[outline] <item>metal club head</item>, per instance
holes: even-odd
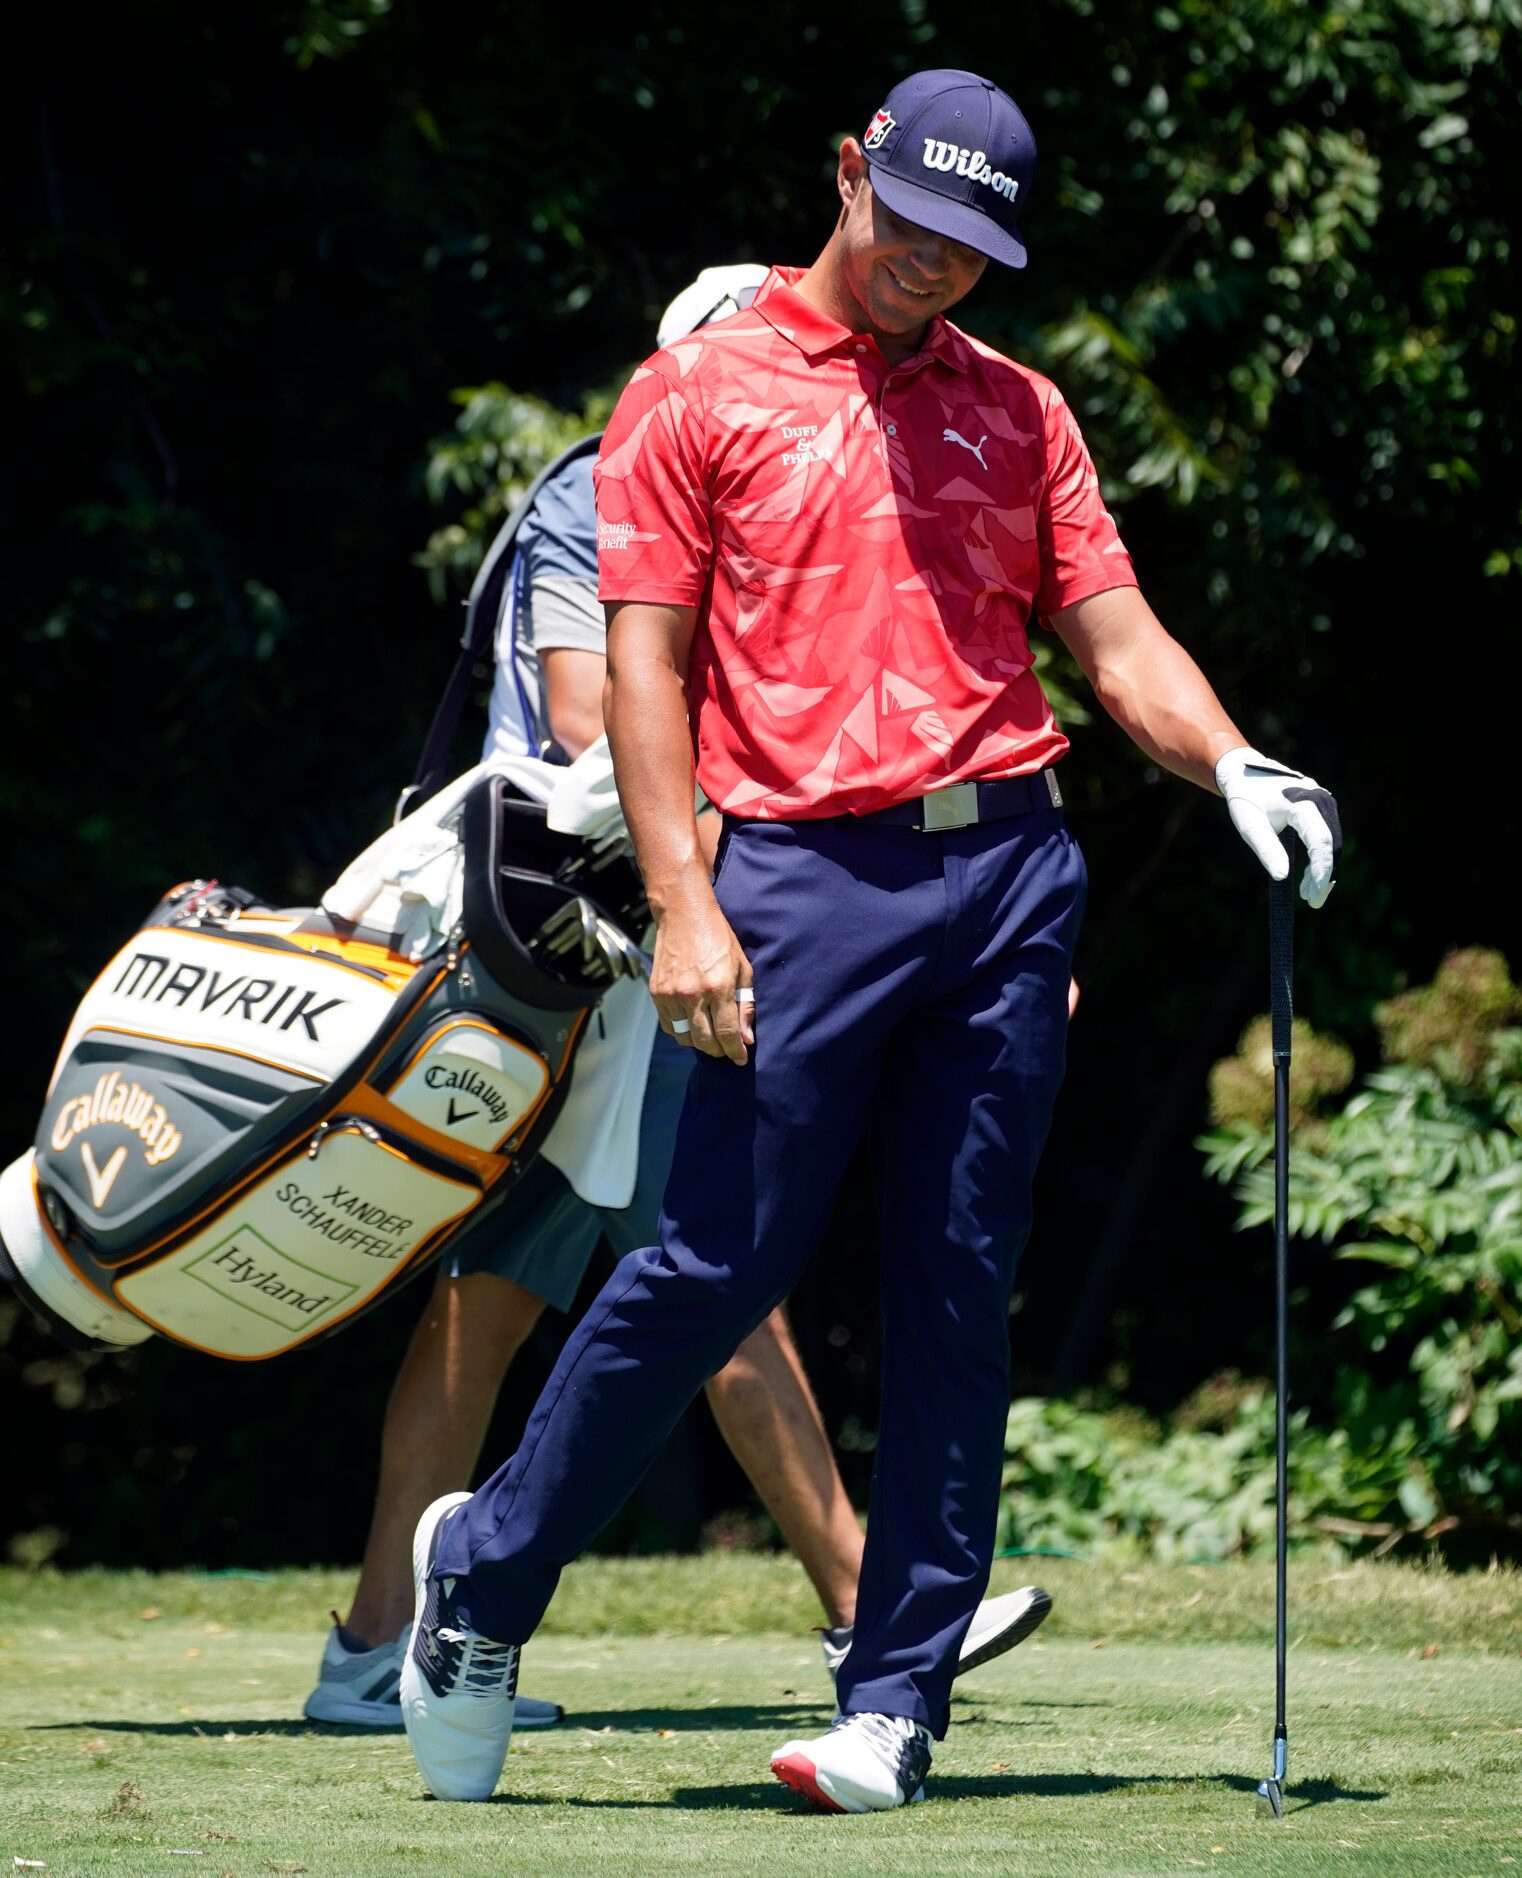
[[[633,978],[648,977],[652,961],[618,927],[600,917],[597,924],[599,944],[615,978],[622,976]]]
[[[595,938],[602,965],[611,981],[627,974],[627,966],[623,954],[621,937],[609,923],[600,919],[596,923]]]
[[[1283,1797],[1283,1788],[1287,1773],[1287,1740],[1283,1733],[1276,1733],[1274,1744],[1274,1773],[1257,1787],[1259,1816],[1282,1819],[1284,1814]]]
[[[535,957],[569,966],[572,954],[579,954],[581,974],[590,982],[610,982],[621,977],[648,978],[652,965],[648,955],[614,923],[597,913],[595,907],[582,896],[572,896],[544,921],[529,943]]]
[[[591,965],[598,957],[598,918],[595,908],[586,900],[578,896],[575,903],[580,922],[581,950],[584,964]]]

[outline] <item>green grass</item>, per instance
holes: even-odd
[[[1046,1560],[1001,1564],[997,1589],[1039,1576],[1059,1602],[1040,1638],[961,1684],[954,1725],[931,1774],[932,1803],[898,1815],[853,1820],[816,1816],[767,1776],[766,1753],[784,1735],[825,1725],[831,1703],[809,1627],[818,1618],[789,1560],[723,1557],[672,1561],[587,1561],[569,1573],[549,1623],[526,1655],[525,1689],[566,1703],[568,1725],[516,1742],[497,1801],[449,1808],[425,1800],[402,1738],[312,1729],[299,1720],[330,1606],[346,1598],[350,1574],[313,1572],[247,1577],[0,1573],[0,1871],[14,1858],[44,1860],[49,1878],[118,1873],[496,1874],[853,1872],[1079,1874],[1514,1872],[1522,1878],[1522,1578],[1512,1571],[1457,1577],[1411,1567],[1298,1565],[1292,1578],[1291,1789],[1286,1822],[1260,1820],[1251,1795],[1268,1762],[1272,1689],[1270,1572],[1264,1567],[1107,1569]]]

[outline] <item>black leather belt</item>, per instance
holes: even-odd
[[[955,785],[855,818],[862,822],[907,826],[922,832],[941,832],[1063,806],[1054,767],[1025,776]]]

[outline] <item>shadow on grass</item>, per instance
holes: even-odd
[[[171,1722],[127,1719],[88,1720],[32,1725],[25,1732],[129,1733],[161,1737],[202,1737],[212,1741],[231,1733],[240,1736],[311,1737],[402,1738],[401,1727],[389,1730],[370,1727],[315,1723],[301,1718],[229,1719],[202,1717]]]
[[[660,1732],[677,1733],[820,1730],[828,1726],[829,1710],[825,1704],[802,1703],[744,1707],[718,1707],[704,1710],[656,1708],[574,1712],[553,1730],[523,1730],[524,1738],[535,1739],[541,1735],[583,1733],[637,1736]],[[169,1738],[202,1736],[213,1740],[225,1734],[326,1738],[333,1737],[402,1738],[401,1725],[389,1729],[314,1722],[303,1718],[237,1718],[195,1717],[171,1721],[127,1718],[81,1720],[32,1725],[26,1732],[124,1733]]]
[[[1336,1781],[1321,1780],[1292,1784],[1286,1795],[1286,1813],[1292,1813],[1339,1800],[1367,1802],[1383,1800],[1389,1796],[1386,1791],[1365,1791],[1342,1789]],[[1249,1780],[1242,1785],[1256,1794],[1257,1784]]]
[[[1255,1799],[1259,1782],[1241,1774],[1180,1776],[1090,1773],[1062,1775],[935,1776],[934,1796],[943,1799],[1072,1798],[1146,1789],[1188,1790],[1221,1787]],[[770,1730],[781,1733],[818,1724],[820,1711],[814,1706],[768,1705],[701,1710],[654,1709],[589,1712],[569,1716],[558,1733],[627,1734]],[[126,1733],[216,1741],[225,1737],[400,1738],[400,1731],[315,1723],[300,1719],[198,1718],[167,1722],[98,1719],[36,1725],[25,1732]],[[488,1804],[624,1808],[684,1806],[787,1810],[797,1804],[783,1788],[769,1783],[675,1790],[668,1800],[560,1800],[549,1802],[528,1795],[498,1794]],[[1389,1797],[1386,1790],[1348,1789],[1333,1779],[1294,1783],[1285,1795],[1288,1814],[1332,1803],[1376,1803]],[[1014,1726],[1043,1727],[1051,1724],[1014,1722]]]
[[[1164,1792],[1217,1789],[1247,1798],[1256,1795],[1257,1781],[1235,1773],[1206,1776],[1137,1776],[1086,1773],[1067,1775],[934,1776],[930,1796],[939,1800],[1081,1799],[1152,1789]],[[502,1792],[485,1803],[493,1806],[608,1810],[717,1809],[813,1817],[814,1810],[778,1782],[750,1782],[676,1789],[666,1798],[638,1799],[559,1797],[551,1798]],[[1373,1803],[1388,1798],[1386,1791],[1350,1789],[1326,1780],[1303,1783],[1286,1796],[1288,1812],[1334,1802]],[[418,1795],[420,1802],[433,1804],[429,1796]]]
[[[633,1735],[662,1731],[679,1734],[742,1731],[775,1731],[779,1734],[828,1727],[828,1703],[801,1700],[791,1703],[703,1708],[665,1707],[572,1711],[557,1732],[581,1731]],[[117,1718],[38,1724],[31,1732],[117,1732],[169,1737],[198,1735],[213,1738],[226,1733],[327,1737],[346,1736],[375,1738],[401,1734],[400,1726],[392,1730],[313,1722],[300,1718],[237,1719],[198,1717],[170,1721]],[[1049,1729],[1056,1725],[1048,1719],[1022,1721],[991,1705],[1002,1725],[1015,1729]],[[964,1721],[988,1720],[990,1705],[966,1701],[959,1709]],[[532,1737],[548,1731],[524,1731]]]
[[[1174,1791],[1222,1789],[1256,1799],[1258,1783],[1253,1777],[1236,1774],[1181,1776],[1083,1774],[1065,1775],[1006,1775],[992,1780],[986,1777],[950,1777],[936,1780],[936,1793],[949,1798],[991,1797],[1072,1798],[1135,1790],[1156,1789]],[[1296,1811],[1333,1802],[1374,1803],[1388,1798],[1387,1791],[1345,1788],[1333,1779],[1299,1783],[1286,1795],[1287,1809]]]
[[[1114,1708],[1114,1702],[1105,1700],[1088,1700],[1062,1701],[1047,1699],[1033,1699],[1016,1696],[1011,1698],[1019,1707],[1035,1709],[1077,1709]],[[985,1704],[995,1698],[977,1691],[965,1693],[955,1691],[953,1699],[957,1705],[956,1712],[960,1713],[964,1705],[975,1703]]]
[[[1026,1774],[934,1777],[933,1796],[944,1800],[1075,1798],[1153,1789],[1177,1792],[1220,1788],[1255,1799],[1258,1781],[1240,1774],[1181,1776],[1087,1773],[1066,1775]],[[201,1718],[167,1722],[98,1719],[36,1725],[25,1732],[106,1733],[115,1732],[216,1741],[226,1736],[399,1738],[399,1731],[314,1723],[301,1719],[251,1719]],[[773,1705],[705,1710],[627,1710],[570,1717],[559,1732],[649,1733],[676,1723],[690,1732],[774,1728],[780,1732],[817,1722],[817,1708]],[[563,1806],[619,1810],[680,1807],[796,1812],[798,1800],[778,1783],[749,1783],[674,1790],[669,1798],[644,1800],[558,1798],[553,1800],[502,1792],[485,1804],[508,1806]],[[1333,1779],[1294,1783],[1286,1794],[1287,1814],[1333,1803],[1376,1803],[1389,1797],[1387,1791],[1346,1788]]]
[[[678,1734],[733,1731],[814,1729],[821,1732],[829,1726],[833,1706],[825,1699],[800,1698],[795,1701],[764,1705],[719,1705],[703,1708],[681,1706],[568,1711],[563,1726],[599,1732],[608,1727],[616,1734],[663,1730]],[[1012,1730],[1029,1729],[1050,1730],[1058,1724],[1048,1717],[1023,1719],[1006,1704],[963,1699],[957,1704],[956,1718],[960,1723],[995,1722]]]

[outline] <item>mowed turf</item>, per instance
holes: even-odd
[[[445,1806],[425,1799],[403,1738],[312,1728],[298,1718],[322,1642],[326,1608],[347,1596],[348,1575],[311,1572],[252,1577],[0,1574],[0,1872],[32,1859],[55,1878],[94,1873],[318,1874],[855,1873],[1487,1873],[1522,1872],[1522,1581],[1514,1571],[1460,1576],[1390,1565],[1341,1571],[1307,1560],[1292,1575],[1291,1780],[1286,1821],[1261,1819],[1252,1792],[1268,1765],[1272,1699],[1271,1574],[1264,1567],[1107,1569],[1046,1560],[1001,1564],[996,1590],[1040,1576],[1058,1603],[1039,1639],[961,1683],[951,1736],[936,1752],[929,1805],[863,1820],[820,1816],[768,1777],[768,1751],[788,1734],[825,1727],[831,1710],[806,1587],[790,1560],[724,1558],[585,1562],[570,1572],[549,1624],[525,1655],[524,1689],[565,1703],[566,1725],[516,1740],[497,1800],[484,1806]]]

